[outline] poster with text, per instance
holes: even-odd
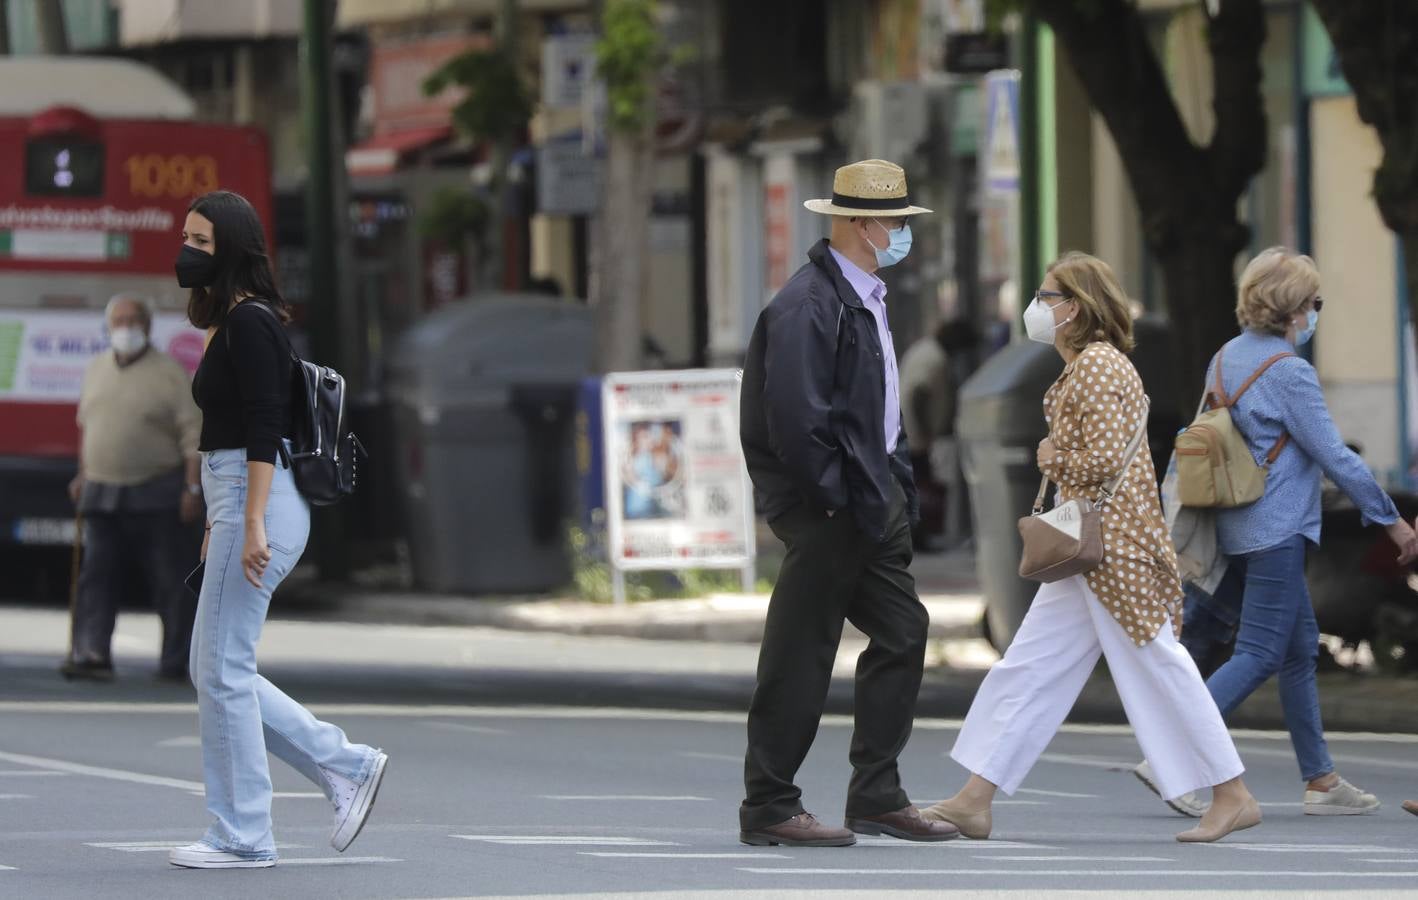
[[[738,437],[738,402],[740,375],[736,370],[694,370],[612,374],[603,383],[606,490],[612,562],[623,569],[668,569],[745,566],[754,558],[754,519],[751,490]]]

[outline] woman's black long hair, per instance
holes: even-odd
[[[212,223],[217,275],[209,287],[192,289],[188,306],[188,318],[195,327],[205,329],[217,326],[224,322],[233,300],[238,296],[247,295],[265,301],[285,320],[289,321],[289,306],[280,293],[276,283],[260,220],[253,206],[242,195],[229,191],[219,190],[202,195],[192,202],[188,211],[200,214]]]

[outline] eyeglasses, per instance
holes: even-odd
[[[1038,290],[1033,296],[1033,300],[1042,302],[1046,305],[1051,305],[1049,301],[1052,299],[1057,299],[1064,301],[1073,299],[1073,294],[1066,292],[1048,291]]]

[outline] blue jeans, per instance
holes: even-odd
[[[1231,558],[1231,569],[1210,603],[1195,603],[1189,595],[1184,624],[1184,636],[1197,626],[1188,648],[1196,660],[1200,644],[1225,633],[1228,607],[1233,610],[1236,595],[1243,590],[1234,654],[1208,678],[1207,687],[1224,717],[1228,715],[1269,678],[1278,673],[1280,700],[1302,778],[1308,781],[1330,773],[1335,769],[1323,734],[1316,679],[1319,633],[1305,578],[1306,538],[1298,534],[1272,548]]]
[[[310,529],[310,507],[296,489],[292,473],[277,462],[264,522],[271,556],[261,589],[250,585],[242,571],[248,466],[244,449],[210,451],[204,458],[202,480],[212,527],[192,646],[190,672],[197,690],[207,808],[213,820],[203,840],[219,849],[255,858],[276,858],[271,816],[272,788],[266,751],[293,766],[330,797],[332,791],[320,769],[329,770],[361,784],[369,774],[377,754],[373,748],[349,743],[341,728],[321,721],[257,673],[256,650],[273,590],[294,567],[305,547]]]

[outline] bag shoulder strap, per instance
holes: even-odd
[[[1110,501],[1119,489],[1146,438],[1150,409],[1150,398],[1144,398],[1144,405],[1141,423],[1132,438],[1125,452],[1124,462],[1116,475],[1101,486],[1098,502]],[[1033,507],[1033,513],[1037,515],[1043,512],[1043,507],[1051,480],[1045,474],[1041,480],[1041,485]]]
[[[1284,352],[1276,354],[1264,361],[1239,388],[1235,394],[1228,397],[1225,392],[1222,381],[1222,364],[1223,348],[1216,355],[1216,375],[1214,387],[1205,402],[1212,408],[1233,408],[1243,394],[1252,387],[1261,376],[1274,364],[1296,354],[1289,352]],[[1287,445],[1290,438],[1289,432],[1283,432],[1266,456],[1266,466],[1273,465]]]
[[[240,305],[251,304],[263,310],[274,319],[281,328],[281,332],[286,342],[287,350],[293,363],[298,365],[303,362],[300,357],[295,351],[289,336],[286,332],[280,318],[264,299],[252,297],[244,301]],[[230,331],[225,331],[224,336],[228,351],[230,351]]]

